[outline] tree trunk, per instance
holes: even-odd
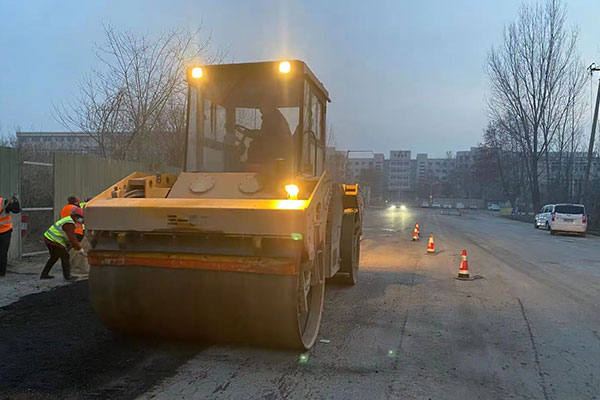
[[[540,209],[541,205],[539,185],[538,166],[538,157],[533,156],[531,163],[531,193],[532,199],[533,209],[536,210]]]

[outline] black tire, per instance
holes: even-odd
[[[556,231],[555,231],[550,228],[550,234],[552,235],[556,235]]]
[[[550,231],[551,230],[548,222],[547,221],[545,226],[546,230]]]
[[[341,251],[340,252],[341,257],[340,264],[340,271],[346,275],[343,278],[344,282],[350,285],[354,285],[358,282],[358,277],[360,253],[360,234],[356,216],[355,214],[345,214],[342,221],[342,228],[340,242]]]
[[[586,237],[586,232],[582,232],[581,234],[580,232],[580,236],[584,238]]]
[[[534,223],[534,227],[535,229],[539,229],[539,227],[537,223],[535,221]]]

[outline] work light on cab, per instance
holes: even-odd
[[[292,199],[293,200],[297,199],[298,193],[299,193],[299,189],[297,185],[293,184],[289,184],[285,186],[285,191],[286,189],[288,199]]]
[[[194,67],[192,70],[191,74],[192,78],[197,79],[201,78],[203,76],[203,72],[201,67]]]
[[[285,74],[289,73],[291,69],[291,65],[290,62],[286,61],[282,61],[279,65],[279,70],[280,72]]]

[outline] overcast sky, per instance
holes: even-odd
[[[71,1],[0,0],[0,124],[5,132],[20,126],[22,130],[63,130],[51,115],[51,104],[67,100],[76,94],[78,81],[94,66],[93,43],[103,40],[103,23],[109,23],[120,29],[152,33],[179,27],[196,28],[202,20],[205,34],[212,34],[215,45],[229,48],[229,58],[238,62],[287,58],[304,59],[328,89],[332,97],[328,117],[336,132],[337,147],[344,149],[370,149],[388,154],[389,149],[408,149],[440,157],[447,150],[461,150],[477,144],[486,123],[485,100],[487,82],[483,69],[486,53],[492,44],[500,42],[504,25],[516,17],[521,0],[358,1],[292,0],[288,1],[170,0],[158,1],[134,0]],[[581,54],[586,63],[600,62],[600,8],[596,0],[568,1],[570,23],[579,25]]]

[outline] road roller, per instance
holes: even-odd
[[[358,184],[335,182],[326,171],[326,107],[330,100],[327,90],[304,62],[296,60],[192,66],[186,70],[187,94],[185,161],[183,171],[178,175],[153,172],[135,172],[112,185],[88,203],[85,210],[86,234],[92,246],[88,253],[90,294],[93,307],[102,322],[116,333],[299,349],[310,349],[317,337],[324,305],[325,279],[334,277],[351,285],[356,284],[358,277],[363,204]]]

